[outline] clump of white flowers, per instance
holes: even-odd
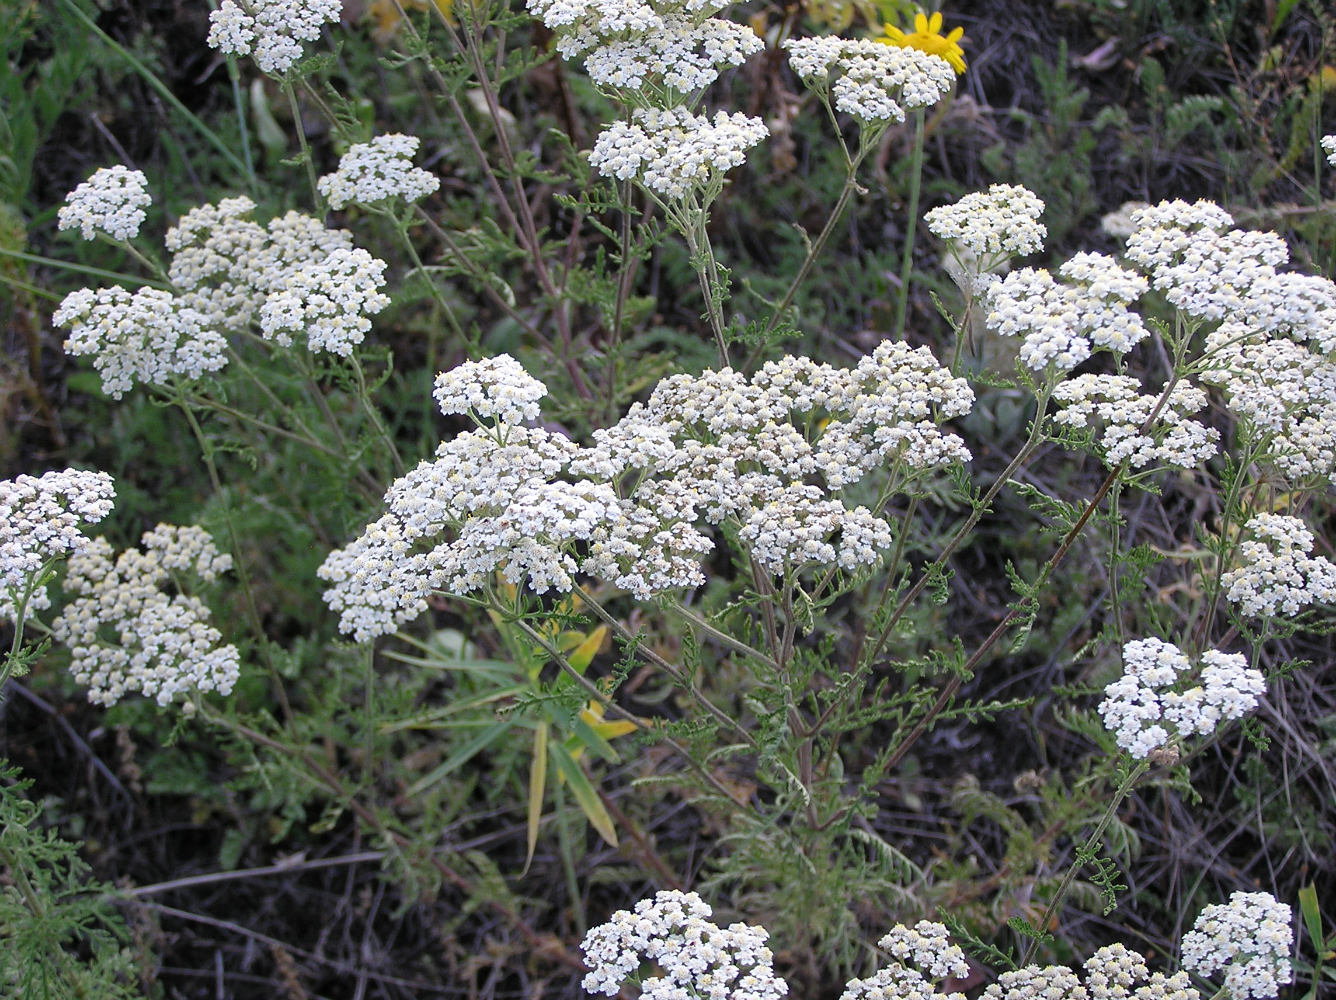
[[[181,593],[184,580],[211,581],[232,567],[231,555],[221,554],[201,527],[160,525],[143,535],[143,550],[128,549],[115,558],[108,539],[99,538],[70,560],[64,592],[77,595],[51,624],[51,633],[71,651],[69,669],[78,683],[88,685],[88,700],[97,705],[114,705],[129,692],[140,692],[166,706],[183,694],[210,692],[229,694],[239,674],[239,659],[235,646],[219,645],[222,635],[208,623],[208,609],[198,597]],[[179,592],[171,596],[162,588],[170,583]]]
[[[925,221],[930,231],[947,242],[949,252],[958,265],[970,276],[971,284],[980,276],[993,271],[1007,259],[1036,253],[1041,249],[1048,230],[1040,220],[1045,207],[1042,199],[1021,185],[994,184],[985,191],[969,193],[956,203],[935,208],[925,213]]]
[[[695,196],[694,211],[702,211],[722,189],[726,172],[744,162],[747,151],[770,133],[762,119],[719,111],[712,117],[695,113],[695,106],[723,67],[737,67],[764,44],[750,28],[711,16],[725,5],[717,0],[528,0],[527,8],[557,36],[557,50],[566,60],[584,56],[589,77],[633,111],[630,119],[612,123],[600,133],[590,154],[590,163],[604,176],[637,182],[651,193],[677,202]],[[669,216],[680,229],[684,220]]]
[[[334,210],[339,210],[350,204],[369,206],[397,199],[412,203],[438,190],[440,179],[427,171],[413,166],[412,159],[421,143],[418,137],[395,133],[376,136],[368,143],[353,144],[340,159],[337,170],[320,178],[316,186]]]
[[[324,598],[341,616],[341,628],[363,642],[421,614],[433,590],[464,594],[486,587],[495,572],[538,593],[571,591],[577,572],[604,579],[643,598],[704,583],[701,561],[715,547],[709,532],[721,524],[762,570],[778,576],[824,569],[856,572],[875,564],[895,543],[890,525],[870,508],[846,504],[839,491],[881,468],[885,497],[942,467],[969,461],[969,451],[939,424],[969,411],[974,396],[964,380],[952,377],[926,349],[887,341],[853,367],[842,369],[795,357],[769,363],[751,380],[731,369],[668,377],[614,426],[596,431],[588,447],[525,423],[537,419],[546,388],[508,356],[464,364],[437,377],[435,396],[443,414],[466,414],[478,426],[441,444],[434,456],[394,483],[386,494],[387,511],[348,546],[329,555],[318,574],[331,585]]]
[[[1024,337],[1018,360],[1034,372],[1064,373],[1076,367],[1098,349],[1123,355],[1148,334],[1140,316],[1127,307],[1147,290],[1146,278],[1122,267],[1104,254],[1079,253],[1061,266],[1058,274],[1067,281],[1059,282],[1046,269],[1022,268],[993,283],[988,289],[986,323],[997,335]]]
[[[227,334],[242,332],[256,324],[262,337],[288,347],[297,333],[304,336],[307,349],[347,356],[371,328],[370,317],[390,302],[382,292],[386,263],[353,246],[349,232],[329,229],[316,219],[292,211],[263,225],[249,218],[256,205],[244,196],[195,207],[165,234],[165,245],[171,256],[167,270],[173,291],[144,286],[132,292],[119,287],[75,290],[65,298],[52,319],[71,331],[65,345],[68,354],[92,357],[105,392],[117,399],[136,384],[168,386],[179,380],[193,381],[225,367],[229,359]]]
[[[833,100],[833,106],[866,125],[904,122],[907,112],[936,105],[954,87],[956,72],[947,60],[912,47],[886,45],[871,39],[846,39],[835,37],[789,39],[785,44],[790,54],[790,64],[802,81],[825,101]]]
[[[1117,744],[1138,760],[1178,739],[1195,734],[1210,735],[1223,720],[1237,719],[1255,708],[1265,686],[1261,673],[1248,665],[1244,656],[1211,650],[1201,656],[1202,667],[1194,679],[1192,664],[1177,646],[1154,637],[1127,642],[1123,649],[1123,675],[1105,687],[1105,697],[1098,709],[1106,728],[1115,734]]]
[[[153,202],[147,190],[147,179],[143,173],[118,164],[108,168],[100,168],[68,194],[64,205],[58,210],[58,226],[60,230],[78,229],[83,239],[92,240],[98,232],[118,241],[134,239],[146,218],[146,209]]]
[[[208,45],[226,54],[252,56],[263,73],[283,74],[302,57],[301,42],[317,39],[324,24],[338,21],[342,13],[342,0],[224,0],[210,15],[211,28],[207,38]]]
[[[1065,407],[1053,417],[1056,424],[1077,427],[1103,426],[1097,439],[1106,467],[1113,468],[1125,461],[1136,470],[1152,463],[1165,463],[1190,468],[1215,454],[1220,432],[1187,417],[1205,408],[1207,401],[1205,392],[1185,381],[1176,383],[1156,415],[1153,426],[1146,427],[1160,397],[1140,394],[1141,383],[1133,377],[1103,374],[1086,374],[1071,378],[1058,384],[1052,397]]]
[[[0,620],[14,620],[20,604],[28,611],[50,608],[50,599],[45,587],[34,590],[35,577],[50,561],[76,554],[91,544],[82,527],[99,522],[111,512],[115,493],[112,478],[105,473],[70,469],[48,472],[39,477],[24,475],[0,482]]]
[[[1289,956],[1292,944],[1291,909],[1266,892],[1233,892],[1227,904],[1213,904],[1206,907],[1182,942],[1182,959],[1184,967],[1205,977],[1223,970],[1225,987],[1234,1000],[1277,997],[1281,986],[1290,983],[1293,977]]]
[[[385,285],[385,262],[373,257],[365,249],[337,249],[323,259],[302,264],[288,273],[284,287],[271,293],[260,309],[259,322],[262,335],[282,346],[290,346],[293,334],[305,333],[309,350],[327,352],[347,357],[371,329],[370,317],[389,304],[389,297],[378,290]]]
[[[96,539],[70,560],[64,586],[67,593],[78,595],[52,624],[52,634],[72,650],[71,670],[77,682],[88,685],[90,702],[111,706],[127,693],[138,691],[166,706],[179,696],[212,691],[229,694],[239,674],[239,654],[233,645],[220,645],[221,634],[208,623],[208,608],[196,597],[180,592],[183,580],[211,581],[232,567],[231,556],[218,552],[208,534],[200,528],[160,525],[142,537],[143,550],[129,549],[113,559],[113,549],[105,539]],[[173,583],[178,592],[172,597],[162,588]]]
[[[204,373],[218,371],[227,364],[226,341],[210,324],[209,318],[170,292],[146,286],[132,293],[118,286],[97,290],[79,289],[67,295],[53,315],[53,323],[71,329],[64,346],[67,353],[74,356],[92,356],[95,369],[101,374],[103,391],[117,400],[137,383],[166,387],[177,379],[198,380]]]
[[[958,992],[944,994],[934,990],[931,983],[948,977],[965,978],[970,972],[960,947],[950,943],[945,925],[922,919],[913,928],[898,924],[880,940],[879,946],[897,960],[866,979],[852,979],[846,984],[841,1000],[963,1000],[963,994]]]
[[[649,190],[670,199],[682,199],[695,189],[704,189],[712,194],[722,187],[725,172],[745,162],[746,150],[766,137],[768,130],[762,121],[739,113],[717,112],[713,120],[693,114],[683,107],[664,109],[637,109],[629,122],[615,122],[600,134],[590,155],[590,164],[604,175],[623,180],[635,179]]]
[[[1265,512],[1252,517],[1243,528],[1247,538],[1239,545],[1239,564],[1224,574],[1222,581],[1227,599],[1238,604],[1245,615],[1255,616],[1294,615],[1312,603],[1336,604],[1336,566],[1324,557],[1310,555],[1315,543],[1314,534],[1301,519],[1289,516]]]
[[[594,82],[622,95],[630,102],[652,100],[658,103],[699,93],[719,78],[720,69],[736,67],[764,47],[764,42],[750,27],[720,18],[668,14],[663,17],[662,27],[648,33],[613,39],[595,47],[585,55],[586,71]]]
[[[633,911],[617,910],[607,923],[589,929],[582,946],[589,971],[582,983],[585,992],[615,996],[627,981],[639,982],[640,996],[646,1000],[684,1000],[689,997],[714,998],[721,1000],[777,1000],[788,994],[788,984],[774,973],[766,929],[738,922],[722,928],[709,920],[713,910],[695,893],[669,890],[637,903]],[[646,963],[653,966],[655,974],[641,977],[640,970]]]
[[[1321,137],[1320,143],[1322,148],[1326,153],[1328,161],[1333,167],[1336,167],[1336,134]]]
[[[1200,1000],[1200,993],[1191,986],[1188,974],[1181,971],[1168,977],[1159,972],[1151,973],[1144,957],[1120,944],[1101,947],[1084,965],[1085,982],[1068,966],[1031,966],[1003,973],[982,995],[985,1000],[1128,1000]]]

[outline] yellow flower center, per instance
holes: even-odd
[[[948,62],[959,76],[966,71],[966,62],[959,41],[963,34],[963,27],[956,27],[948,34],[942,35],[942,14],[936,11],[930,18],[922,13],[915,14],[914,32],[907,33],[896,27],[888,25],[884,29],[886,34],[877,40],[885,44],[913,48],[941,58]]]

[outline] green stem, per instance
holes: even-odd
[[[184,117],[201,136],[244,176],[252,181],[251,190],[253,190],[253,177],[248,170],[246,164],[239,159],[228,144],[187,108],[165,84],[140,60],[105,33],[73,0],[61,0],[62,4],[86,27],[128,63],[168,105]]]
[[[1114,794],[1103,815],[1078,854],[1077,860],[1069,867],[1037,926],[1037,930],[1043,934],[1085,862],[1080,858],[1080,854],[1089,854],[1098,849],[1102,836],[1134,784],[1150,767],[1144,762],[1139,762],[1128,774]],[[1031,963],[1039,945],[1039,937],[1031,938],[1020,964],[1023,968]]]
[[[313,159],[305,133],[302,117],[291,80],[284,78],[281,84],[281,89],[287,100],[292,116],[294,129],[296,133],[314,204],[319,207],[325,203],[318,188]]]
[[[925,130],[923,109],[914,112],[914,127],[915,133],[910,166],[910,187],[906,223],[905,242],[900,273],[900,295],[897,302],[893,334],[894,339],[903,339],[913,266],[913,252],[918,222],[918,211],[924,155]]]

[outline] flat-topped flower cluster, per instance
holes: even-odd
[[[696,113],[696,105],[723,68],[736,67],[764,47],[761,39],[748,27],[715,16],[727,3],[717,0],[528,0],[528,9],[557,36],[557,51],[569,61],[583,57],[589,77],[631,111],[630,119],[609,124],[597,138],[589,161],[603,176],[635,181],[657,196],[680,201],[700,190],[706,204],[722,189],[725,172],[745,161],[746,151],[770,134],[762,119],[719,111],[712,118]]]
[[[833,99],[834,108],[849,115],[864,125],[884,126],[905,121],[906,112],[931,107],[952,91],[957,73],[947,59],[915,48],[884,44],[873,39],[847,39],[835,37],[811,37],[785,41],[792,68],[806,86],[827,101]]]
[[[348,356],[372,328],[369,317],[385,307],[385,263],[354,247],[348,231],[328,229],[315,218],[291,211],[262,225],[250,218],[256,204],[243,196],[193,208],[165,233],[170,289],[146,286],[131,291],[124,288],[79,289],[64,297],[52,320],[71,331],[64,348],[73,356],[91,356],[106,393],[117,399],[138,384],[167,387],[179,380],[194,381],[229,364],[228,337],[257,329],[262,338],[287,347],[300,335],[309,350]],[[123,212],[108,201],[93,215],[80,188],[70,196],[69,207],[80,207],[80,217],[97,232],[115,229]]]
[[[695,893],[668,889],[636,904],[634,911],[618,910],[606,923],[589,929],[582,946],[590,972],[583,978],[583,988],[591,994],[616,995],[627,981],[637,982],[644,1000],[682,1000],[692,997],[726,1000],[779,1000],[788,994],[788,984],[773,972],[771,950],[767,947],[768,933],[764,928],[737,922],[723,928],[711,921],[712,909]],[[641,976],[640,971],[647,962],[655,968],[657,975]]]
[[[72,651],[71,670],[77,682],[88,685],[90,702],[111,706],[129,692],[139,691],[165,706],[182,695],[212,691],[229,694],[239,674],[239,654],[234,646],[220,644],[221,634],[208,623],[208,610],[198,598],[180,591],[184,580],[211,581],[232,567],[231,557],[217,551],[209,535],[200,528],[160,524],[142,537],[143,551],[130,548],[115,558],[112,547],[103,537],[92,541],[70,559],[64,587],[68,594],[78,595],[52,623],[52,635]],[[178,591],[170,596],[164,588],[170,584]]]
[[[839,491],[882,468],[881,500],[932,470],[969,460],[969,451],[939,424],[969,411],[974,395],[964,380],[952,377],[926,349],[888,341],[849,369],[795,356],[766,364],[751,380],[731,369],[668,377],[612,427],[595,431],[588,447],[524,422],[534,419],[547,389],[507,356],[463,365],[438,377],[435,397],[444,414],[467,413],[478,426],[443,443],[435,455],[392,485],[386,495],[387,512],[350,545],[331,554],[320,569],[327,601],[358,641],[387,633],[421,613],[432,591],[467,593],[489,586],[495,572],[538,593],[572,590],[577,572],[604,579],[641,597],[703,584],[702,559],[713,550],[715,526],[765,572],[778,576],[821,568],[854,571],[874,564],[893,543],[891,528],[872,508],[847,505]]]
[[[1255,708],[1266,687],[1260,671],[1249,666],[1244,656],[1210,649],[1201,656],[1201,669],[1197,673],[1188,657],[1175,645],[1154,637],[1127,642],[1123,649],[1123,675],[1107,686],[1099,711],[1107,728],[1116,735],[1117,743],[1135,759],[1146,759],[1151,753],[1191,735],[1211,735],[1223,720],[1236,720]]]
[[[21,475],[12,480],[0,481],[0,621],[14,619],[22,602],[25,613],[50,607],[50,598],[44,586],[34,590],[37,576],[50,561],[76,554],[91,544],[83,532],[84,526],[98,523],[112,511],[115,492],[112,478],[105,473],[70,469],[48,472],[39,477]]]
[[[262,72],[282,75],[303,56],[301,42],[315,40],[326,23],[338,22],[343,10],[342,0],[224,0],[210,15],[211,28],[207,40],[208,45],[226,54],[252,56]]]

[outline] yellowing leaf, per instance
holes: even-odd
[[[609,633],[608,625],[600,625],[588,634],[568,656],[568,661],[571,667],[579,674],[583,674],[595,656],[605,644]]]

